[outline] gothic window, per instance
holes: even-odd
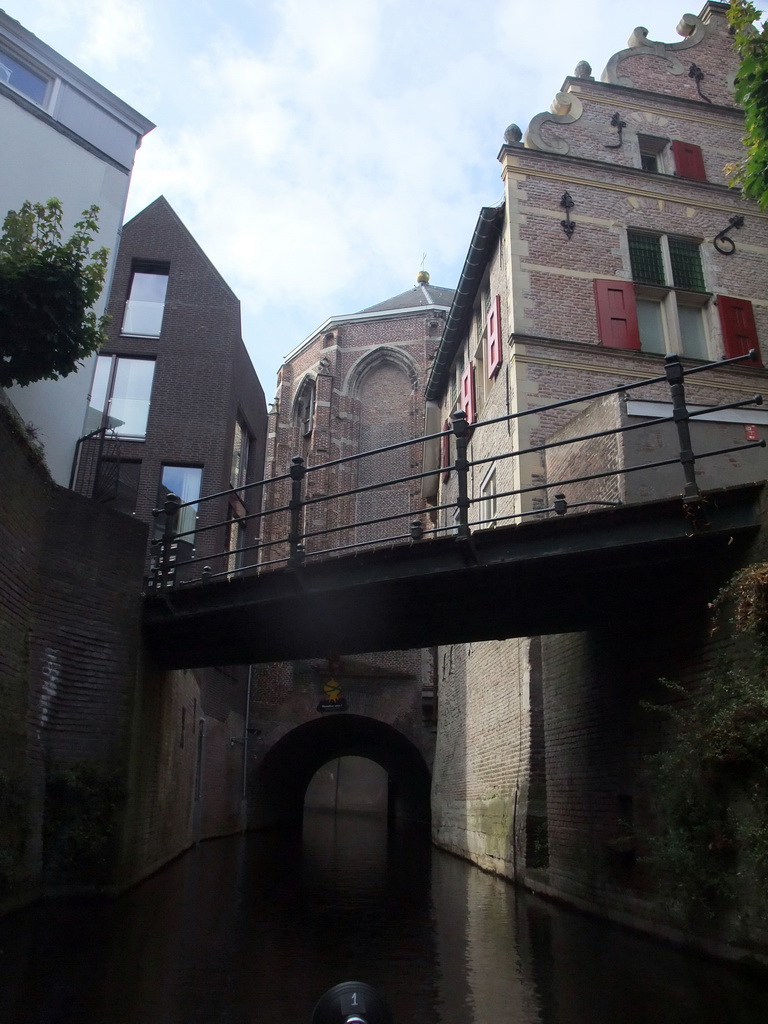
[[[296,419],[299,425],[301,435],[305,437],[311,435],[314,426],[315,404],[315,382],[309,379],[304,382],[301,388],[296,404]]]

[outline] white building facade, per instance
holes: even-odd
[[[142,139],[155,125],[76,67],[6,14],[0,10],[0,135],[5,141],[0,169],[0,218],[26,201],[45,202],[54,196],[63,203],[65,235],[69,234],[82,211],[95,204],[99,207],[99,233],[96,245],[110,249],[109,279],[118,242],[135,154]],[[76,372],[64,378],[10,389],[7,396],[23,420],[34,427],[54,481],[68,486],[76,442],[82,433],[95,360],[93,356]],[[106,286],[95,310],[100,315],[104,310],[108,290]]]

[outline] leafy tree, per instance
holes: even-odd
[[[763,22],[759,29],[754,26],[761,14],[750,0],[732,0],[728,16],[734,35],[735,46],[741,58],[741,63],[736,80],[736,98],[745,111],[745,130],[744,141],[747,153],[743,163],[729,166],[732,181],[740,186],[746,196],[756,200],[763,209],[768,209],[768,22]]]
[[[42,379],[57,379],[68,375],[88,356],[99,348],[105,337],[106,317],[98,318],[91,308],[101,294],[106,274],[108,249],[100,248],[91,253],[91,245],[98,230],[98,206],[92,206],[84,212],[68,241],[62,241],[62,205],[58,199],[50,199],[46,204],[25,202],[19,211],[10,211],[5,219],[0,240],[0,386],[23,385]]]

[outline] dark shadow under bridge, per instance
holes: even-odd
[[[312,533],[307,527],[307,508],[355,493],[355,488],[317,499],[301,490],[307,475],[327,467],[305,467],[296,459],[291,473],[266,484],[281,486],[290,499],[265,504],[258,516],[283,515],[286,529],[271,546],[282,557],[264,558],[268,544],[260,544],[254,564],[243,564],[240,551],[221,552],[220,572],[188,560],[198,574],[183,581],[175,558],[174,507],[166,505],[166,535],[145,602],[145,641],[160,666],[171,668],[291,660],[575,631],[621,624],[636,613],[664,628],[667,612],[672,620],[683,602],[710,600],[760,525],[761,482],[699,492],[695,474],[695,461],[761,446],[761,441],[693,454],[688,424],[700,414],[685,407],[683,376],[707,367],[684,371],[676,357],[671,357],[665,376],[554,404],[552,408],[667,381],[673,394],[669,414],[553,443],[586,443],[607,435],[670,423],[678,439],[675,457],[549,482],[537,489],[555,494],[552,505],[529,514],[496,515],[492,524],[480,517],[481,499],[467,494],[468,469],[490,459],[468,459],[469,428],[462,414],[455,414],[452,429],[404,444],[422,444],[452,436],[457,487],[452,504],[407,511],[383,518],[391,532],[383,539],[319,549],[317,535],[353,536],[359,522]],[[564,495],[568,485],[583,487],[614,475],[659,469],[677,463],[684,486],[682,495],[631,504],[601,500],[574,502],[592,510],[576,515]],[[374,488],[427,477],[432,470],[368,486]],[[392,519],[407,519],[407,533],[391,533]],[[757,396],[719,409],[735,409],[761,402]],[[494,453],[494,462],[526,453]],[[522,494],[518,491],[495,495],[501,509],[501,499]],[[425,530],[424,515],[434,526]]]

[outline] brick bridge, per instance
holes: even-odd
[[[620,633],[623,625],[653,608],[656,622],[674,622],[692,593],[715,593],[760,525],[760,484],[744,484],[700,492],[694,470],[695,460],[763,446],[757,442],[692,454],[689,426],[698,413],[687,411],[681,386],[673,391],[672,414],[567,441],[584,443],[624,430],[669,423],[677,432],[677,447],[671,457],[538,485],[550,505],[526,516],[515,511],[515,492],[496,496],[510,499],[511,514],[483,521],[480,500],[468,495],[470,429],[462,412],[454,415],[451,430],[320,466],[306,466],[295,457],[288,473],[263,483],[263,510],[253,516],[270,522],[257,546],[182,561],[178,513],[183,504],[171,494],[160,513],[165,526],[144,601],[144,633],[147,646],[160,668],[177,669],[250,664],[268,690],[273,680],[277,696],[272,705],[257,700],[259,719],[252,745],[259,745],[256,820],[263,823],[297,822],[308,783],[318,769],[334,757],[360,756],[379,763],[390,779],[390,810],[414,820],[429,819],[430,740],[420,713],[413,658],[422,650],[455,643],[584,631],[599,623]],[[454,471],[458,482],[456,502],[360,522],[348,517],[353,495],[427,477],[430,471],[328,494],[322,480],[326,469],[388,454],[393,448],[439,442],[452,433],[456,460],[430,472]],[[654,472],[677,465],[679,494],[631,504],[598,499],[567,503],[569,485],[582,497],[589,486],[611,474]],[[331,673],[328,657],[345,665],[336,682],[354,697],[346,714],[317,716],[315,703]],[[360,656],[374,652],[409,652],[411,671],[382,671],[374,681]],[[615,393],[607,391],[558,403],[566,405]],[[616,393],[666,379],[658,378],[615,389]],[[495,459],[515,458],[528,452],[500,452]],[[757,397],[722,408],[735,408],[761,402]],[[667,380],[680,367],[669,357]],[[397,653],[383,656],[396,666]]]

